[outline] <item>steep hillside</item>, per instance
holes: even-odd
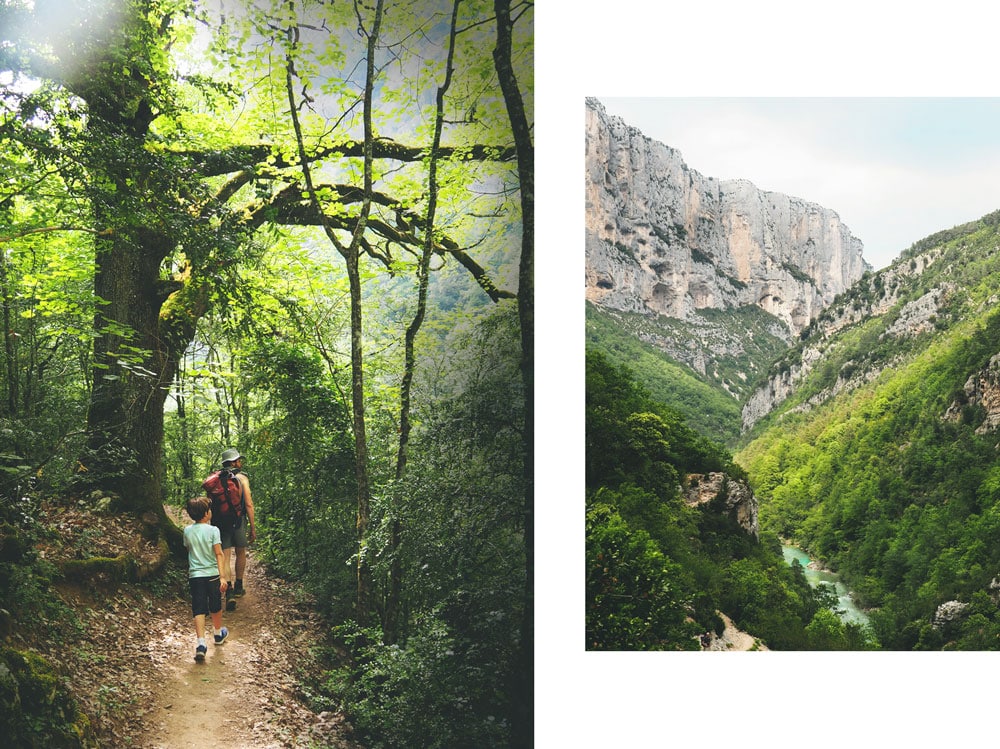
[[[740,434],[740,404],[749,394],[751,385],[764,374],[762,364],[770,362],[787,349],[787,342],[769,332],[771,317],[753,306],[727,312],[703,310],[705,344],[710,342],[711,358],[694,347],[686,333],[694,329],[689,324],[670,318],[649,316],[607,309],[587,302],[586,317],[586,345],[589,350],[601,351],[614,361],[627,363],[630,369],[655,399],[681,412],[693,428],[703,435],[728,445],[735,444]],[[694,366],[682,364],[686,355],[699,357]]]
[[[766,377],[756,383],[743,408],[743,424],[745,432],[767,415],[772,420],[789,411],[805,411],[835,395],[873,379],[888,366],[927,344],[929,332],[946,330],[954,323],[975,312],[984,301],[974,297],[973,288],[982,283],[987,291],[993,273],[996,248],[989,245],[1000,219],[1000,211],[935,235],[915,244],[890,266],[876,273],[869,272],[824,310],[800,335],[800,340],[772,364]]]
[[[743,417],[754,427],[736,461],[745,467],[760,498],[762,528],[796,540],[841,573],[872,612],[870,617],[880,643],[892,649],[1000,649],[1000,615],[996,603],[996,579],[1000,573],[1000,432],[1000,379],[996,372],[1000,342],[1000,213],[919,242],[889,268],[867,276],[820,316],[793,351],[775,365],[768,382],[751,398]]]
[[[748,633],[746,649],[865,648],[871,643],[861,629],[839,622],[824,591],[810,588],[800,567],[785,565],[776,535],[758,532],[758,501],[747,485],[745,475],[724,449],[692,431],[681,417],[650,397],[625,368],[616,366],[596,351],[587,351],[586,556],[587,593],[586,626],[588,650],[678,650],[725,649],[733,637],[726,616]]]

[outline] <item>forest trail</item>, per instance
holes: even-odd
[[[248,749],[295,746],[322,738],[332,746],[349,746],[337,736],[344,728],[338,715],[323,713],[315,715],[293,697],[296,686],[295,665],[297,657],[311,646],[316,637],[310,615],[297,616],[294,608],[279,599],[278,586],[251,557],[248,562],[246,595],[238,600],[236,611],[223,613],[223,625],[230,630],[225,644],[216,647],[209,636],[208,656],[201,664],[194,660],[195,637],[189,609],[185,603],[175,607],[151,629],[150,654],[162,676],[145,721],[146,731],[137,745],[150,749],[198,746],[204,749],[215,747],[244,747]]]
[[[203,662],[194,661],[196,640],[188,600],[174,600],[149,624],[147,650],[157,672],[156,683],[145,711],[142,734],[131,738],[141,749],[174,749],[179,747],[261,749],[316,746],[358,748],[347,736],[349,729],[340,714],[329,712],[314,713],[301,703],[298,678],[311,660],[309,651],[321,642],[319,623],[311,605],[291,599],[286,586],[270,575],[249,550],[246,577],[246,594],[237,600],[236,611],[223,611],[223,625],[230,631],[224,645],[214,645],[210,619],[207,623],[208,654]],[[184,514],[170,513],[180,528],[190,522]]]
[[[200,664],[194,660],[196,641],[184,564],[171,560],[166,571],[142,584],[113,584],[100,574],[81,583],[63,583],[54,593],[52,605],[62,612],[57,635],[51,621],[11,636],[13,646],[40,653],[59,667],[73,694],[94,725],[102,746],[148,749],[227,748],[236,749],[306,749],[316,746],[361,749],[351,738],[351,728],[340,712],[309,709],[307,685],[323,677],[319,649],[329,646],[324,623],[313,600],[296,584],[278,579],[249,550],[245,593],[234,612],[223,612],[223,624],[231,631],[225,644],[215,647],[209,631],[207,658]],[[38,555],[53,562],[75,557],[85,545],[90,557],[104,557],[138,549],[134,520],[122,514],[91,512],[85,500],[43,503],[37,518],[45,531]],[[181,528],[191,522],[183,511],[166,506],[167,515]]]

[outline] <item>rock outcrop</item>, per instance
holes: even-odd
[[[902,296],[909,292],[915,279],[939,258],[940,253],[935,251],[910,259],[899,261],[889,268],[867,276],[853,286],[850,293],[822,311],[811,327],[807,342],[796,351],[789,352],[783,365],[761,382],[747,398],[742,410],[742,429],[746,431],[781,404],[825,356],[829,343],[840,330],[863,321],[893,313],[894,319],[879,338],[913,338],[934,329],[935,319],[955,288],[954,284],[945,281],[911,302],[901,303]],[[841,392],[851,390],[878,377],[890,360],[875,366],[868,362],[849,362],[845,364],[833,386],[815,395],[795,410],[806,410],[825,401]]]
[[[1000,353],[994,355],[983,369],[968,378],[963,389],[964,395],[951,404],[945,414],[945,420],[959,421],[967,407],[981,407],[983,414],[983,422],[974,430],[979,434],[995,431],[1000,427]]]
[[[960,621],[964,617],[970,604],[955,600],[951,600],[939,605],[932,620],[932,626],[938,629],[945,629]]]
[[[747,484],[720,472],[713,472],[705,474],[691,474],[687,476],[686,484],[687,488],[684,493],[686,503],[690,506],[698,506],[720,498],[722,504],[721,509],[730,515],[742,529],[755,538],[759,538],[758,513],[758,499]]]
[[[717,635],[713,632],[706,633],[700,638],[702,651],[744,652],[749,651],[770,651],[764,643],[753,636],[739,629],[725,613],[717,612],[725,625],[722,635]]]
[[[755,304],[785,323],[791,336],[797,334],[836,296],[860,278],[868,267],[862,257],[862,244],[830,209],[787,195],[761,190],[746,180],[722,181],[704,176],[686,166],[679,151],[652,140],[607,112],[597,100],[589,99],[586,114],[586,299],[612,309],[690,320],[697,309],[725,309]]]

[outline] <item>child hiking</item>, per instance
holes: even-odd
[[[184,529],[184,543],[189,553],[189,581],[194,622],[198,642],[195,654],[195,661],[204,661],[207,651],[205,632],[205,617],[210,613],[215,634],[214,639],[216,645],[222,645],[228,635],[228,630],[222,626],[222,595],[227,587],[223,564],[224,558],[222,550],[219,529],[210,524],[212,512],[210,500],[206,497],[197,497],[189,500],[186,507],[187,513],[195,522]]]

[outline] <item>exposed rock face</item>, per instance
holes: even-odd
[[[970,604],[954,600],[939,605],[933,618],[932,625],[938,629],[944,629],[962,619]]]
[[[742,428],[746,431],[786,399],[795,389],[800,380],[812,370],[815,361],[819,359],[821,354],[817,347],[811,346],[804,349],[798,362],[792,364],[766,380],[752,392],[742,410]]]
[[[867,276],[854,287],[857,297],[849,302],[844,299],[824,310],[814,324],[815,331],[796,359],[790,361],[778,372],[759,384],[748,397],[742,411],[743,431],[747,430],[782,403],[823,358],[829,338],[844,327],[888,313],[899,306],[902,294],[909,289],[911,281],[938,259],[940,253],[935,251],[896,264],[875,274]],[[881,338],[912,338],[933,329],[935,318],[956,286],[946,281],[899,308],[895,321],[882,333]],[[846,390],[851,390],[879,376],[884,368],[865,366],[856,369],[849,361],[834,386],[814,396],[797,410],[808,409]]]
[[[981,406],[985,412],[985,418],[983,422],[975,431],[980,435],[1000,428],[1000,352],[992,357],[987,365],[979,372],[969,377],[964,386],[964,402],[958,401],[951,404],[945,415],[945,419],[957,421],[962,417],[963,410],[966,405]]]
[[[835,296],[857,281],[868,267],[862,257],[862,245],[833,211],[797,198],[761,190],[745,180],[719,181],[689,169],[678,151],[649,139],[617,117],[609,117],[598,101],[588,99],[586,126],[586,299],[613,309],[689,319],[696,309],[758,305],[785,323],[793,335],[802,330]]]
[[[724,613],[718,612],[725,625],[724,633],[719,637],[713,632],[707,633],[701,637],[701,651],[725,651],[729,652],[742,651],[766,651],[770,650],[762,642],[751,635],[737,628],[731,619]]]
[[[685,493],[685,501],[690,506],[696,506],[710,502],[723,495],[725,509],[747,533],[753,535],[755,539],[759,538],[758,513],[758,500],[749,486],[720,472],[713,472],[706,474],[691,474],[687,476],[687,489]]]

